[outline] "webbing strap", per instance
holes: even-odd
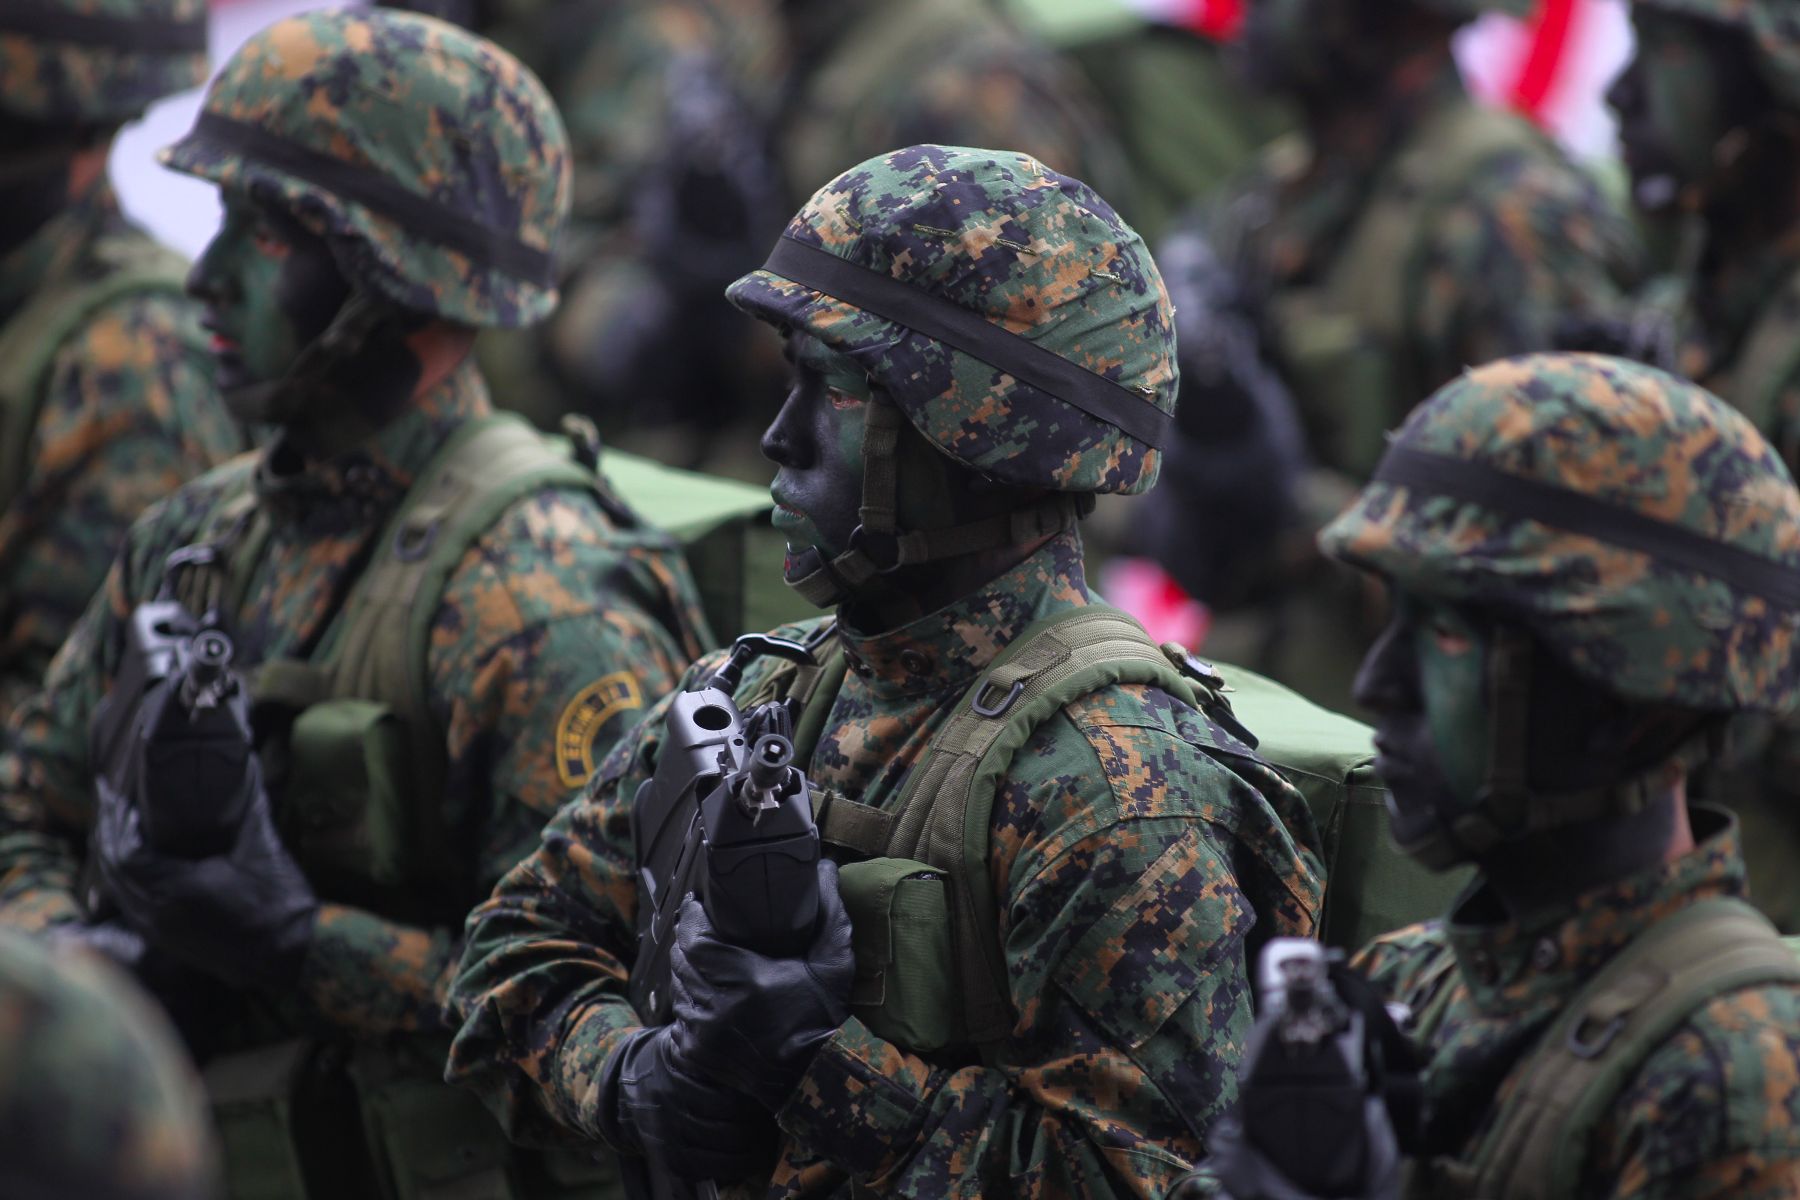
[[[882,852],[889,856],[918,859],[944,870],[950,880],[953,928],[966,1041],[977,1045],[1004,1039],[1014,1024],[1009,982],[999,935],[999,916],[987,866],[993,800],[1016,752],[1039,726],[1063,706],[1104,687],[1119,683],[1153,684],[1192,704],[1193,688],[1135,620],[1121,611],[1099,604],[1065,610],[1034,623],[998,657],[986,673],[959,700],[952,715],[931,738],[893,806],[894,828]]]
[[[1649,927],[1606,965],[1568,1005],[1526,1061],[1513,1071],[1521,1084],[1507,1099],[1473,1158],[1477,1194],[1489,1200],[1572,1200],[1577,1195],[1590,1136],[1646,1059],[1703,1004],[1726,993],[1770,982],[1800,984],[1800,961],[1761,914],[1740,900],[1711,897]]]

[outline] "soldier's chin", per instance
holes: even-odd
[[[817,547],[808,545],[798,549],[790,542],[786,548],[784,563],[784,577],[787,582],[792,583],[817,571],[823,565],[823,556]]]

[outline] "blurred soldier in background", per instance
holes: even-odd
[[[333,11],[283,21],[253,38],[221,71],[190,134],[164,152],[166,164],[219,186],[226,220],[189,279],[205,307],[224,397],[241,416],[278,430],[270,445],[186,486],[136,524],[104,587],[49,670],[43,694],[21,706],[0,771],[0,922],[90,943],[134,965],[177,1011],[206,1061],[233,1197],[423,1196],[427,1185],[498,1198],[605,1194],[597,1164],[514,1153],[475,1100],[442,1084],[443,991],[465,911],[535,843],[541,822],[584,782],[594,763],[703,645],[682,559],[662,536],[639,529],[590,468],[510,416],[492,414],[486,384],[468,357],[476,329],[538,322],[556,303],[551,252],[568,207],[567,149],[559,118],[539,83],[505,52],[446,23],[406,13]],[[242,702],[245,726],[194,769],[239,764],[211,787],[181,774],[183,743],[113,733],[156,667],[143,645],[194,624],[242,668],[206,683],[217,704]],[[216,845],[171,842],[157,831],[213,818]]]
[[[1407,1027],[1426,1058],[1422,1097],[1394,1093],[1368,1111],[1368,1148],[1398,1141],[1413,1162],[1402,1184],[1330,1190],[1334,1197],[1772,1200],[1800,1196],[1800,958],[1747,903],[1739,834],[1726,812],[1691,803],[1690,773],[1716,751],[1724,722],[1735,712],[1790,712],[1800,700],[1800,498],[1778,455],[1736,411],[1695,385],[1625,359],[1556,353],[1481,366],[1444,388],[1409,418],[1356,503],[1322,533],[1323,547],[1388,584],[1394,615],[1358,675],[1357,698],[1375,713],[1379,769],[1391,788],[1395,839],[1428,867],[1474,862],[1478,879],[1443,919],[1378,938],[1354,963],[1384,1000],[1407,1006]],[[1312,1089],[1323,1074],[1240,1112],[1242,1136],[1218,1141],[1212,1163],[1235,1200],[1304,1200],[1308,1189],[1285,1186],[1321,1167],[1279,1118],[1332,1112]],[[1276,1046],[1246,1070],[1283,1071]]]
[[[1254,84],[1289,96],[1299,108],[1305,135],[1283,140],[1199,222],[1225,276],[1211,291],[1257,331],[1263,354],[1294,398],[1317,474],[1297,490],[1301,521],[1317,523],[1346,499],[1345,483],[1366,477],[1381,452],[1383,432],[1401,420],[1410,404],[1470,363],[1555,344],[1566,322],[1617,307],[1619,279],[1632,260],[1630,226],[1546,136],[1517,116],[1479,106],[1464,92],[1450,44],[1456,28],[1487,9],[1524,15],[1527,0],[1263,0],[1249,6],[1243,40],[1244,62]],[[1357,586],[1321,564],[1302,539],[1299,561],[1278,564],[1277,601],[1239,624],[1219,623],[1207,651],[1271,673],[1331,707],[1345,707],[1350,676],[1373,628]],[[1178,575],[1179,539],[1162,553]]]
[[[1632,8],[1637,54],[1610,91],[1637,204],[1647,218],[1677,225],[1677,272],[1650,287],[1645,309],[1672,319],[1678,367],[1736,406],[1772,441],[1791,469],[1800,465],[1800,8],[1776,0],[1638,0]],[[1757,717],[1733,724],[1732,766],[1709,781],[1712,797],[1736,807],[1744,823],[1754,898],[1786,931],[1800,933],[1800,729]]]
[[[644,959],[634,934],[648,900],[633,873],[633,796],[683,761],[671,698],[605,761],[590,791],[548,826],[543,844],[476,913],[453,999],[464,1019],[449,1072],[480,1090],[516,1133],[565,1130],[691,1174],[743,1181],[735,1195],[1160,1196],[1231,1093],[1235,1056],[1248,1025],[1247,939],[1316,928],[1323,883],[1305,803],[1264,761],[1190,704],[1195,693],[1162,651],[1088,591],[1077,521],[1096,493],[1137,493],[1154,486],[1176,387],[1170,305],[1143,242],[1092,189],[1020,153],[922,145],[886,153],[828,182],[796,215],[765,266],[731,285],[731,300],[786,335],[795,386],[765,436],[794,588],[834,614],[778,630],[815,652],[809,667],[765,656],[744,668],[737,701],[796,705],[796,762],[826,802],[819,835],[843,868],[819,873],[821,921],[802,955],[761,955],[737,945],[690,898],[674,954],[674,1024],[651,1027],[627,999]],[[720,687],[717,657],[690,673]],[[986,776],[952,773],[980,756]],[[954,346],[924,330],[956,329]]]
[[[244,447],[242,436],[216,398],[195,305],[180,293],[185,264],[121,215],[106,174],[114,133],[161,97],[199,85],[206,76],[205,0],[15,0],[0,7],[0,509],[0,720],[38,685],[47,664],[99,584],[131,521],[150,503]]]
[[[100,959],[70,948],[58,953],[14,931],[0,931],[0,1195],[21,1200],[215,1200],[217,1163],[200,1086],[167,1020],[130,981]]]

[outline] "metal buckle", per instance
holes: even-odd
[[[421,529],[411,525],[402,526],[395,534],[393,549],[395,558],[402,562],[412,562],[423,558],[430,550],[435,542],[440,522],[434,521]]]
[[[870,562],[878,573],[889,573],[899,566],[899,534],[892,532],[871,532],[859,523],[849,536],[848,543],[850,548],[861,552]]]
[[[1600,1030],[1597,1036],[1591,1040],[1583,1039],[1583,1028],[1588,1024],[1586,1020],[1579,1022],[1571,1029],[1567,1042],[1567,1049],[1577,1057],[1586,1060],[1595,1058],[1605,1052],[1622,1030],[1628,1015],[1622,1014],[1612,1018]]]
[[[997,705],[990,707],[983,703],[983,698],[989,689],[995,685],[985,681],[982,686],[971,699],[971,708],[977,715],[987,718],[997,718],[1002,716],[1008,711],[1021,695],[1025,685],[1023,679],[1014,682],[1006,695]]]

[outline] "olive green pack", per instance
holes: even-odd
[[[1300,790],[1313,814],[1330,869],[1323,934],[1336,945],[1357,945],[1380,931],[1441,913],[1461,884],[1461,876],[1430,876],[1388,842],[1382,789],[1373,774],[1370,731],[1246,670],[1202,663],[1173,642],[1158,647],[1131,616],[1109,606],[1095,605],[1063,611],[1035,623],[1001,653],[930,740],[896,802],[879,809],[824,792],[814,796],[821,837],[841,861],[840,890],[853,922],[857,964],[851,1010],[877,1034],[922,1055],[985,1054],[1011,1030],[1014,1020],[987,862],[993,799],[1015,753],[1038,726],[1067,704],[1113,684],[1150,684],[1222,721],[1256,731],[1255,753]],[[816,673],[796,672],[786,693],[802,705],[795,742],[809,755],[843,678],[842,654],[833,650]],[[1219,746],[1221,753],[1242,754],[1246,747]]]
[[[0,508],[9,507],[23,488],[28,471],[32,436],[40,414],[47,378],[56,357],[66,342],[105,306],[128,295],[153,294],[181,297],[188,267],[178,255],[136,232],[101,237],[92,251],[93,257],[108,268],[102,275],[58,281],[35,295],[0,328]]]
[[[278,820],[286,843],[321,894],[407,920],[456,926],[476,898],[450,838],[465,815],[444,809],[445,737],[429,707],[427,653],[439,596],[469,549],[510,506],[547,486],[593,493],[626,537],[669,550],[666,612],[685,654],[695,657],[713,643],[710,631],[685,622],[686,568],[674,550],[685,541],[715,573],[710,617],[735,623],[744,620],[745,537],[767,517],[767,492],[608,453],[604,477],[577,451],[584,438],[548,439],[512,413],[467,422],[436,452],[378,538],[375,552],[310,659],[270,659],[248,672],[257,706],[292,715],[287,735],[264,744],[263,764],[281,782]],[[233,1200],[302,1200],[340,1193],[323,1155],[345,1158],[354,1142],[367,1157],[349,1176],[378,1179],[384,1200],[539,1200],[614,1196],[619,1185],[610,1166],[588,1157],[515,1151],[474,1096],[441,1083],[443,1052],[400,1039],[390,1044],[285,1043],[222,1057],[207,1066]],[[218,505],[199,541],[216,549],[212,558],[176,572],[174,592],[193,611],[236,611],[269,534],[246,471],[238,488]],[[650,528],[633,515],[640,503],[676,525],[672,534]]]
[[[1553,153],[1546,138],[1521,118],[1462,100],[1431,115],[1397,157],[1380,171],[1365,206],[1319,285],[1286,291],[1272,299],[1271,326],[1280,336],[1280,355],[1309,429],[1319,431],[1320,450],[1328,465],[1361,478],[1371,473],[1385,446],[1384,435],[1398,415],[1396,401],[1409,405],[1426,394],[1433,383],[1408,351],[1416,319],[1423,310],[1429,238],[1439,212],[1460,197],[1483,168],[1503,154],[1519,151]]]
[[[1800,955],[1757,910],[1735,898],[1713,896],[1649,926],[1591,978],[1512,1073],[1522,1082],[1500,1106],[1484,1136],[1465,1157],[1410,1165],[1403,1193],[1413,1200],[1578,1200],[1589,1141],[1646,1060],[1711,999],[1745,988],[1774,983],[1800,986]],[[1443,1019],[1453,987],[1446,985],[1418,1023],[1418,1036],[1428,1045]],[[1448,947],[1441,967],[1451,967]]]

